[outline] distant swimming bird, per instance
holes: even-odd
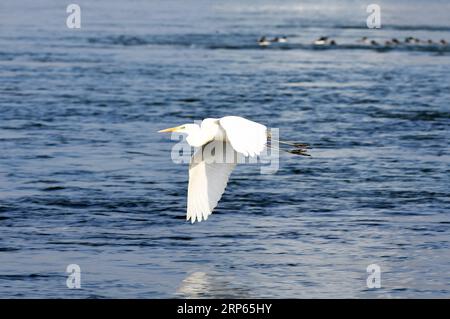
[[[445,39],[441,39],[440,42],[440,44],[444,45],[448,45],[448,43]]]
[[[370,44],[370,42],[368,38],[368,37],[365,36],[358,40],[359,43],[368,44]]]
[[[377,41],[373,40],[369,42],[371,43],[370,44],[373,46],[378,46],[379,44]]]
[[[324,36],[317,39],[312,43],[317,46],[329,45],[333,46],[337,44],[335,40],[330,40],[329,37],[326,37]]]
[[[258,40],[258,44],[261,46],[267,46],[271,44],[272,43],[268,40],[267,40],[265,36],[262,37]]]
[[[429,39],[428,41],[427,39],[427,43],[431,45],[432,44],[434,44],[433,40]]]
[[[416,39],[413,37],[410,36],[405,38],[405,43],[409,44],[412,43],[416,42]]]
[[[272,140],[265,125],[237,116],[228,116],[220,118],[209,118],[202,120],[201,125],[195,124],[187,124],[158,131],[162,132],[178,132],[187,134],[186,142],[193,147],[199,147],[198,151],[193,155],[189,168],[189,175],[187,209],[187,219],[192,222],[206,220],[217,205],[226,187],[230,175],[236,165],[235,159],[238,152],[246,157],[252,157],[260,155],[263,150],[267,146],[268,140]],[[288,153],[299,155],[309,156],[306,152],[307,144],[285,142],[279,141],[280,143],[296,147]]]
[[[390,41],[392,41],[392,43],[397,45],[401,43],[400,42],[398,39],[394,38]]]
[[[271,40],[271,42],[280,43],[286,43],[287,41],[287,37],[283,36],[281,37],[275,37],[275,38]]]
[[[315,46],[316,45],[323,45],[327,44],[328,40],[328,37],[319,37],[321,38],[317,39],[313,42]]]

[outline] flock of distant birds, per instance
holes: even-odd
[[[371,40],[367,37],[363,37],[356,42],[363,44],[371,46],[378,47],[384,44],[384,46],[389,47],[401,45],[421,45],[419,44],[433,45],[448,46],[448,42],[444,39],[439,40],[441,41],[425,40],[421,40],[417,38],[413,37],[408,37],[403,40],[405,41],[398,40],[397,38],[393,38],[384,42],[379,42],[375,40]],[[271,40],[264,36],[258,40],[258,44],[263,47],[267,47],[274,43],[285,43],[289,41],[286,36],[272,38]],[[333,46],[337,45],[337,41],[326,36],[322,36],[315,40],[312,44],[316,46]]]

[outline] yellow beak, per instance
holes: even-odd
[[[179,130],[180,128],[180,126],[176,126],[178,127],[174,127],[165,129],[158,131],[158,133],[173,132],[175,132]]]

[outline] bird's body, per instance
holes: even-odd
[[[269,46],[271,43],[271,41],[267,40],[265,36],[262,37],[258,40],[258,44],[261,46],[266,47],[264,46]]]
[[[278,43],[286,43],[287,41],[287,37],[283,36],[281,37],[276,37],[271,40],[271,42]]]
[[[407,44],[413,44],[419,42],[420,40],[416,38],[409,36],[410,37],[406,37],[404,42]]]
[[[227,116],[222,118],[208,118],[203,120],[200,125],[196,124],[185,124],[181,126],[161,131],[159,132],[179,132],[188,134],[186,140],[188,144],[194,147],[200,147],[205,145],[212,141],[217,141],[230,143],[235,150],[245,156],[255,156],[260,154],[267,142],[267,128],[263,125],[246,119],[241,117],[233,116]]]
[[[365,36],[358,40],[359,43],[365,44],[367,44],[365,45],[370,44],[370,39],[369,41],[368,37]]]
[[[331,39],[328,37],[321,37],[317,39],[313,42],[314,47],[315,46],[335,46],[337,44],[335,40]]]
[[[200,147],[204,145],[213,140],[225,142],[227,140],[226,133],[220,125],[218,119],[208,118],[202,121],[201,125],[195,124],[186,124],[186,126],[190,127],[190,133],[186,139],[189,144],[194,147]]]
[[[319,38],[312,43],[315,45],[324,45],[328,43],[328,37],[321,37]]]

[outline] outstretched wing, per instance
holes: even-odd
[[[191,219],[191,222],[206,220],[218,203],[226,187],[230,175],[236,164],[235,153],[232,147],[227,143],[220,141],[212,141],[201,148],[195,153],[191,159],[189,170],[189,176],[187,214],[187,220]]]
[[[228,116],[220,119],[219,123],[226,133],[228,140],[236,151],[243,154],[245,156],[250,156],[252,157],[260,154],[263,150],[267,142],[267,127],[263,125],[246,119],[241,117],[233,116]]]

